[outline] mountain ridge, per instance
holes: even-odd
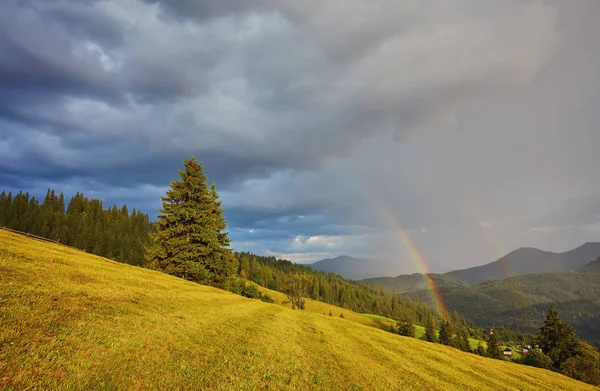
[[[383,275],[398,275],[401,271],[400,265],[384,261],[378,261],[354,257],[347,255],[341,255],[336,257],[324,259],[307,265],[316,270],[338,274],[346,278],[354,280],[361,280],[367,278],[371,278]]]
[[[552,273],[565,272],[571,270],[576,270],[595,260],[600,257],[600,242],[587,242],[575,248],[559,253],[542,250],[532,247],[522,247],[512,251],[495,261],[482,265],[469,268],[455,270],[441,274],[427,274],[431,276],[437,276],[433,279],[438,287],[458,285],[476,285],[484,282],[529,274]],[[408,282],[407,276],[415,276],[413,275],[401,275],[394,277],[383,277],[364,279],[360,281],[379,286],[397,293],[409,292],[415,290],[411,288],[412,283]],[[422,289],[428,288],[422,285]],[[415,281],[415,277],[410,277]]]

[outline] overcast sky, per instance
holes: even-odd
[[[390,216],[408,231],[432,271],[441,272],[490,262],[521,245],[556,251],[567,250],[588,241],[600,241],[600,71],[600,1],[486,0],[293,1],[109,0],[2,0],[0,6],[0,188],[42,195],[48,187],[72,195],[75,191],[157,215],[161,197],[185,158],[195,154],[220,191],[234,248],[304,262],[345,254],[392,260],[408,273],[418,270],[390,224]]]

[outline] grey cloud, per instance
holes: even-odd
[[[42,1],[6,2],[0,17],[0,147],[10,157],[0,162],[0,181],[11,186],[75,183],[109,199],[130,199],[133,188],[149,212],[157,207],[156,190],[175,178],[182,159],[194,153],[220,188],[237,244],[282,253],[323,252],[325,248],[292,248],[289,238],[326,236],[350,238],[364,231],[389,229],[388,213],[408,229],[430,229],[417,239],[427,258],[438,259],[450,249],[462,255],[472,241],[481,239],[481,222],[490,220],[497,229],[528,230],[529,223],[577,193],[597,194],[594,153],[597,93],[594,48],[596,2],[588,1],[572,6],[546,1],[365,2],[201,1]],[[369,251],[385,247],[405,258],[395,236],[386,236],[386,244],[370,237]],[[477,251],[456,262],[476,262],[490,252],[480,244]],[[505,240],[506,246],[522,244],[514,237]],[[359,247],[344,243],[341,248],[359,252]],[[445,223],[461,230],[439,230]],[[256,246],[258,236],[268,244]]]

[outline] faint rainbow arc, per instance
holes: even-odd
[[[411,259],[419,270],[427,287],[433,302],[435,308],[441,318],[448,319],[448,313],[438,287],[433,280],[429,276],[429,269],[425,261],[408,232],[402,227],[394,215],[388,211],[380,204],[380,209],[387,220],[408,251]]]

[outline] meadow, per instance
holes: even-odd
[[[214,389],[219,390],[450,390],[592,390],[596,388],[553,372],[464,353],[448,347],[392,334],[378,329],[373,318],[310,300],[305,311],[294,311],[284,306],[244,298],[221,290],[200,285],[157,272],[120,263],[53,244],[40,242],[0,230],[0,388],[4,390],[172,390]],[[281,301],[281,295],[270,291],[276,301]]]

